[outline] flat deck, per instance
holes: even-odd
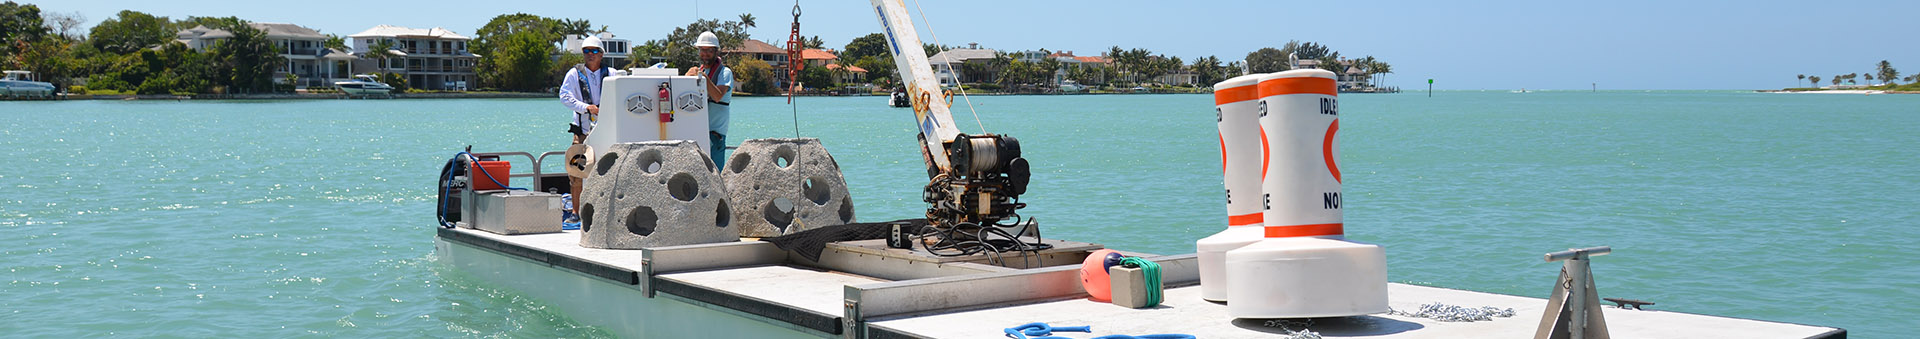
[[[668,311],[681,315],[686,305],[711,310],[698,317],[747,323],[738,334],[764,338],[778,327],[790,336],[861,338],[998,338],[1003,328],[1041,321],[1057,326],[1091,326],[1095,333],[1062,333],[1072,337],[1177,333],[1209,338],[1271,337],[1306,328],[1327,337],[1436,338],[1472,337],[1531,338],[1547,303],[1542,299],[1391,283],[1389,305],[1398,310],[1415,310],[1424,303],[1513,308],[1516,316],[1478,322],[1445,322],[1387,314],[1344,318],[1316,319],[1311,323],[1230,318],[1224,305],[1200,300],[1195,259],[1191,254],[1147,258],[1162,263],[1168,288],[1162,306],[1148,309],[1131,309],[1089,300],[1079,288],[1076,266],[1012,269],[964,262],[946,263],[897,260],[865,246],[830,246],[820,262],[809,261],[759,241],[629,250],[588,249],[578,246],[579,232],[506,236],[466,229],[440,229],[437,249],[453,266],[480,271],[483,278],[513,280],[526,272],[558,272],[594,283],[569,285],[569,289],[595,290],[591,293],[534,294],[551,298],[579,298],[571,295],[624,295],[637,300],[673,300],[682,304],[576,300],[551,301],[576,319],[633,337],[671,337],[682,330],[659,328],[696,326],[685,320],[635,319],[631,317]],[[1612,336],[1622,338],[1845,338],[1843,329],[1652,310],[1643,311],[1605,307],[1604,313]],[[699,333],[726,337],[728,327],[706,327]],[[1543,272],[1541,284],[1550,284],[1552,276]],[[523,286],[511,280],[501,285]]]
[[[869,320],[869,326],[887,331],[939,338],[981,337],[985,333],[997,333],[1003,328],[1031,322],[1045,322],[1054,326],[1091,326],[1095,333],[1064,333],[1069,336],[1088,337],[1117,334],[1138,335],[1170,333],[1195,335],[1200,338],[1243,338],[1269,336],[1307,329],[1326,337],[1415,338],[1532,338],[1547,302],[1542,299],[1401,284],[1389,284],[1390,306],[1397,310],[1417,311],[1421,304],[1437,302],[1464,307],[1490,306],[1515,309],[1515,316],[1479,322],[1442,322],[1431,319],[1383,314],[1359,317],[1315,319],[1311,322],[1244,319],[1235,320],[1228,316],[1226,305],[1201,300],[1198,285],[1166,290],[1163,305],[1148,309],[1131,309],[1083,298],[998,308],[894,319]],[[1837,329],[1663,311],[1620,309],[1609,306],[1603,310],[1612,338],[1821,338]]]

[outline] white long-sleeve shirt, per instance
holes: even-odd
[[[582,67],[574,67],[563,77],[559,93],[562,104],[574,112],[572,124],[581,127],[582,133],[591,133],[596,121],[587,112],[588,105],[599,105],[602,101],[601,95],[602,81],[609,73],[608,69],[604,67],[596,72],[598,76],[588,76],[586,82],[588,87],[585,93],[590,94],[583,98],[580,86],[580,79]]]

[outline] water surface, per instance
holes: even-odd
[[[1570,247],[1614,245],[1615,254],[1595,259],[1594,270],[1602,295],[1656,301],[1657,309],[1843,327],[1865,337],[1893,337],[1912,327],[1920,274],[1907,260],[1916,253],[1920,169],[1920,95],[1839,96],[1712,92],[1539,92],[1519,94],[1502,91],[1343,95],[1342,160],[1349,237],[1386,246],[1392,281],[1544,298],[1559,267],[1539,255]],[[27,338],[108,334],[243,337],[317,334],[358,337],[433,336],[604,337],[609,333],[579,324],[541,302],[443,267],[432,260],[433,184],[439,167],[457,150],[537,152],[564,148],[565,109],[552,100],[500,100],[0,102],[0,188],[0,320],[0,332]],[[986,129],[1019,137],[1036,175],[1023,214],[1040,220],[1046,236],[1098,242],[1115,248],[1158,253],[1190,253],[1194,240],[1224,229],[1224,207],[1211,98],[1204,95],[975,97],[955,114],[965,133]],[[740,98],[735,104],[734,144],[746,137],[820,137],[843,167],[862,221],[910,218],[924,213],[918,194],[924,179],[909,111],[885,107],[883,97],[801,98],[796,108],[779,98]]]

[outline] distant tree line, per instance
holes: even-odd
[[[135,11],[122,11],[98,24],[84,35],[78,33],[78,26],[86,19],[77,13],[42,13],[34,4],[0,3],[0,52],[0,67],[32,71],[41,79],[65,88],[80,78],[86,79],[88,87],[78,89],[155,94],[180,94],[217,92],[240,93],[263,93],[275,91],[272,74],[286,62],[263,32],[234,17],[190,17],[178,21]],[[201,25],[234,33],[232,38],[224,39],[204,51],[196,51],[173,42],[176,31]]]
[[[1830,78],[1831,84],[1836,86],[1844,82],[1848,84],[1859,84],[1859,80],[1864,80],[1869,87],[1876,86],[1873,82],[1877,78],[1881,83],[1877,86],[1884,86],[1890,88],[1896,87],[1901,80],[1912,84],[1920,79],[1920,75],[1910,75],[1902,77],[1900,72],[1887,60],[1883,60],[1873,65],[1874,71],[1866,73],[1852,73],[1835,75]],[[1822,77],[1800,74],[1796,76],[1798,80],[1808,81],[1810,86],[1816,88],[1820,87]]]
[[[86,90],[151,94],[182,93],[257,93],[291,91],[291,85],[274,85],[273,74],[287,62],[264,32],[235,17],[189,17],[180,21],[131,10],[121,12],[81,34],[79,25],[87,20],[77,13],[41,13],[35,5],[4,2],[0,7],[0,67],[29,70],[63,87],[85,78]],[[1068,79],[1089,85],[1119,87],[1154,86],[1166,74],[1191,74],[1198,88],[1251,71],[1257,74],[1291,69],[1290,54],[1301,60],[1319,60],[1319,67],[1342,73],[1354,66],[1378,83],[1380,74],[1392,73],[1391,66],[1370,56],[1349,60],[1327,46],[1311,42],[1290,41],[1278,48],[1263,48],[1250,53],[1241,61],[1224,61],[1215,55],[1188,60],[1139,48],[1112,47],[1101,54],[1108,62],[1099,67],[1062,62],[1045,49],[1015,53],[1039,53],[1043,58],[1021,57],[999,50],[991,61],[959,64],[956,70],[976,88],[1012,91],[1045,91]],[[467,47],[481,58],[475,66],[477,88],[517,91],[546,91],[556,87],[567,70],[582,60],[578,53],[559,53],[557,45],[571,35],[591,35],[609,31],[584,19],[553,18],[523,13],[497,15],[476,31]],[[737,48],[752,38],[747,30],[758,25],[750,13],[730,20],[698,19],[661,37],[630,46],[628,67],[642,67],[658,61],[682,70],[699,64],[694,41],[701,32],[713,31],[720,38],[723,50]],[[839,51],[838,64],[865,69],[863,82],[883,88],[895,86],[900,80],[884,35],[873,33],[853,39]],[[738,91],[759,94],[778,94],[777,82],[786,72],[754,57],[728,57],[723,61],[734,70]],[[220,40],[202,52],[174,42],[177,31],[203,25],[233,33],[234,37]],[[838,88],[850,68],[805,67],[795,80],[809,88]],[[382,62],[400,56],[392,42],[378,41],[359,57]],[[407,88],[406,79],[398,74],[376,74],[397,88]],[[346,50],[344,38],[330,34],[323,47]],[[802,37],[802,45],[811,49],[825,48],[822,37]],[[956,47],[923,44],[923,50],[929,57]]]

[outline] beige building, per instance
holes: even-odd
[[[420,29],[388,25],[380,25],[349,36],[353,54],[361,59],[353,65],[353,73],[365,73],[382,72],[403,74],[410,88],[432,90],[466,90],[478,82],[474,68],[480,56],[469,53],[467,43],[472,39],[443,28]],[[388,53],[394,56],[385,60],[368,57],[367,52],[381,41],[389,42],[393,48]]]
[[[250,27],[261,30],[272,45],[276,47],[286,62],[274,74],[274,83],[287,84],[287,74],[295,75],[295,88],[332,86],[332,82],[350,78],[351,74],[345,74],[346,66],[356,59],[345,51],[324,49],[326,36],[310,28],[288,23],[249,23]],[[176,41],[196,50],[203,51],[214,46],[221,40],[234,37],[232,32],[201,26],[176,32]]]

